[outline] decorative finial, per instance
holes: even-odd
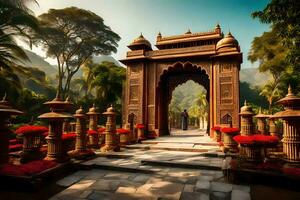
[[[247,100],[245,98],[244,105],[245,106],[247,106]]]
[[[6,91],[3,97],[2,101],[6,101],[7,94]]]
[[[190,28],[188,28],[188,31],[184,34],[191,34]]]
[[[158,35],[159,36],[161,36],[161,32],[159,30]]]

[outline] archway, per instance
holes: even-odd
[[[172,95],[173,90],[179,85],[189,80],[192,80],[197,83],[201,85],[205,88],[208,93],[207,98],[208,103],[210,95],[209,91],[210,84],[209,77],[205,70],[200,67],[202,66],[193,65],[188,62],[184,63],[178,62],[164,70],[160,77],[157,89],[157,118],[156,116],[159,131],[160,135],[164,135],[169,134],[168,117],[168,106],[170,102]]]
[[[207,92],[205,88],[201,85],[197,83],[192,80],[189,80],[184,83],[178,85],[172,92],[172,96],[168,106],[169,131],[171,135],[201,135],[207,131],[208,127],[208,116],[209,102],[207,102]],[[187,131],[183,131],[182,128],[183,128],[182,113],[185,109],[188,114],[187,127]]]

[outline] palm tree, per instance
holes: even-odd
[[[22,38],[30,38],[28,33],[29,29],[36,30],[38,29],[38,24],[36,19],[26,5],[26,3],[31,2],[37,2],[33,0],[0,0],[0,75],[15,84],[19,84],[18,78],[14,72],[19,72],[24,73],[26,69],[21,66],[23,60],[24,61],[29,59],[21,47],[18,46],[15,40],[15,37],[18,36]]]
[[[206,93],[202,91],[203,92],[200,92],[197,96],[197,97],[194,101],[195,104],[199,106],[199,126],[200,128],[204,128],[204,124],[206,120],[207,121],[208,104],[207,100],[206,99]]]
[[[267,100],[269,104],[269,113],[271,113],[271,109],[274,101],[280,97],[280,92],[278,88],[279,86],[279,81],[270,81],[262,88],[262,92],[261,90],[260,95],[266,97]]]

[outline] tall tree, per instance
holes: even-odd
[[[300,1],[296,0],[271,0],[263,10],[255,12],[251,15],[255,18],[259,18],[262,23],[266,23],[271,24],[274,30],[276,30],[274,33],[282,39],[284,45],[287,47],[288,51],[287,55],[286,60],[292,68],[296,68],[296,71],[300,69],[300,48],[299,50],[300,42]]]
[[[35,35],[35,43],[42,46],[46,51],[48,56],[56,59],[58,67],[58,84],[57,89],[59,94],[63,96],[69,91],[71,81],[74,75],[84,63],[94,55],[107,55],[112,52],[116,52],[117,42],[121,39],[118,35],[110,29],[110,27],[104,24],[104,21],[101,17],[90,11],[73,7],[70,7],[62,9],[51,9],[46,13],[43,14],[38,17],[40,26],[40,33]]]

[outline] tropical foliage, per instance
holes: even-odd
[[[62,9],[51,9],[46,13],[43,14],[38,17],[39,21],[40,30],[34,37],[34,43],[43,47],[46,51],[48,56],[57,59],[58,75],[58,82],[57,89],[59,94],[63,97],[70,91],[71,81],[75,73],[77,73],[80,67],[84,65],[92,56],[99,55],[107,55],[112,52],[116,52],[117,42],[121,39],[118,35],[110,29],[110,27],[104,24],[104,21],[101,17],[90,11],[73,7],[70,7]]]

